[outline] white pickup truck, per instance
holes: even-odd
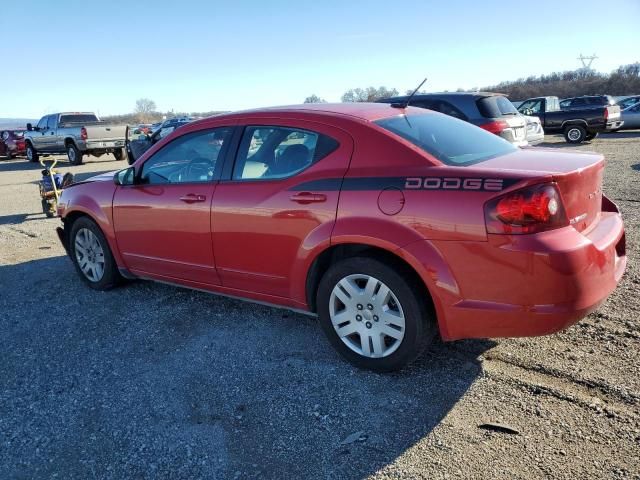
[[[36,126],[27,123],[27,131],[24,136],[27,158],[33,162],[38,161],[39,155],[45,155],[66,153],[70,162],[75,165],[81,165],[84,155],[100,156],[106,153],[112,153],[117,160],[126,159],[125,142],[126,126],[113,125],[102,121],[92,112],[68,112],[47,115],[41,118]]]

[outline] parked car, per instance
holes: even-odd
[[[640,129],[640,101],[637,103],[632,105],[624,109],[621,113],[621,118],[624,122],[622,126],[615,130],[631,130]]]
[[[521,149],[466,122],[430,110],[358,103],[302,105],[220,115],[185,125],[151,147],[132,166],[116,173],[102,174],[64,189],[58,209],[63,225],[57,231],[81,278],[92,289],[107,290],[123,277],[149,279],[317,314],[328,339],[345,358],[360,367],[381,371],[398,369],[416,357],[438,332],[443,339],[542,335],[566,328],[595,309],[613,291],[623,274],[627,262],[623,221],[615,205],[602,194],[604,158],[598,154],[540,149]]]
[[[0,155],[10,159],[17,156],[21,156],[25,154],[24,130],[4,130],[0,132]]]
[[[517,146],[527,145],[526,136],[526,121],[505,95],[487,92],[457,92],[455,93],[440,93],[415,95],[411,101],[411,106],[428,109],[446,114],[459,119],[467,121],[501,137]],[[400,96],[381,100],[378,102],[394,104],[403,104],[409,96]]]
[[[588,107],[612,105],[616,105],[616,101],[615,98],[609,95],[586,95],[562,99],[559,103],[561,109],[566,110],[583,109]]]
[[[570,143],[578,143],[595,138],[599,132],[612,131],[620,127],[623,123],[620,119],[620,107],[616,105],[591,105],[580,108],[572,106],[568,109],[561,109],[559,99],[555,96],[531,98],[524,100],[517,110],[524,115],[534,115],[540,118],[545,133],[563,133],[566,141]]]
[[[161,140],[175,130],[191,122],[189,118],[184,117],[171,119],[164,122],[155,130],[151,133],[142,131],[138,128],[133,129],[129,127],[126,128],[125,137],[125,148],[129,164],[133,164],[135,160],[141,156],[144,152],[156,143]]]
[[[640,95],[636,95],[638,96],[632,96],[626,97],[617,101],[618,105],[620,106],[621,110],[623,110],[635,104],[640,102]]]
[[[114,125],[103,122],[93,113],[57,113],[43,116],[35,127],[27,123],[27,132],[25,133],[26,153],[28,159],[33,162],[38,161],[38,156],[42,154],[55,154],[66,153],[70,162],[75,165],[81,165],[84,155],[100,156],[106,153],[112,153],[117,160],[125,159],[125,126]]]
[[[526,140],[529,145],[536,145],[544,141],[544,131],[542,127],[541,121],[538,117],[532,116],[524,116],[526,123]]]

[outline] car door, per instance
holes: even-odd
[[[38,123],[35,130],[32,132],[31,139],[36,150],[37,151],[44,151],[46,148],[46,138],[48,119],[51,117],[48,115],[41,118]]]
[[[64,151],[64,148],[60,148],[58,144],[58,140],[57,125],[58,115],[49,115],[47,122],[47,129],[44,136],[45,148],[47,151],[54,152],[60,152]]]
[[[624,120],[624,125],[622,126],[626,129],[640,129],[640,103],[636,104],[636,105],[626,109],[624,112],[622,120]]]
[[[335,219],[341,181],[348,168],[353,148],[353,142],[349,134],[337,128],[313,122],[268,119],[244,126],[233,168],[216,188],[212,211],[216,265],[224,287],[289,298],[292,271],[305,247],[305,242],[313,236],[329,240]]]
[[[233,127],[220,127],[200,130],[179,136],[163,146],[137,167],[135,184],[117,187],[113,201],[113,221],[118,248],[128,269],[139,275],[181,282],[192,282],[196,285],[214,285],[220,283],[215,267],[211,230],[211,204],[225,154],[233,131]]]

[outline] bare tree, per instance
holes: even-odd
[[[365,89],[359,88],[351,89],[342,96],[342,102],[374,102],[380,99],[397,96],[398,92],[395,88],[389,89],[383,86],[379,87],[380,88],[370,87]]]
[[[310,96],[305,98],[304,102],[302,103],[327,103],[326,101],[315,94],[313,94]]]
[[[139,122],[144,123],[148,122],[151,115],[156,109],[156,105],[154,101],[150,99],[146,98],[141,98],[136,101],[136,105],[134,111],[137,117]]]

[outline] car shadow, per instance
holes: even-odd
[[[637,164],[632,165],[632,169],[635,170],[640,170],[640,163],[635,163]]]
[[[137,281],[107,292],[96,292],[82,283],[68,258],[59,256],[0,267],[0,284],[5,285],[0,320],[0,366],[4,403],[0,408],[9,461],[0,467],[1,478],[58,475],[62,478],[100,476],[102,471],[119,478],[141,476],[231,478],[366,478],[392,462],[434,430],[483,372],[478,356],[495,345],[490,341],[468,341],[449,344],[437,343],[416,362],[399,373],[380,374],[359,370],[340,359],[324,338],[313,317],[156,283]]]

